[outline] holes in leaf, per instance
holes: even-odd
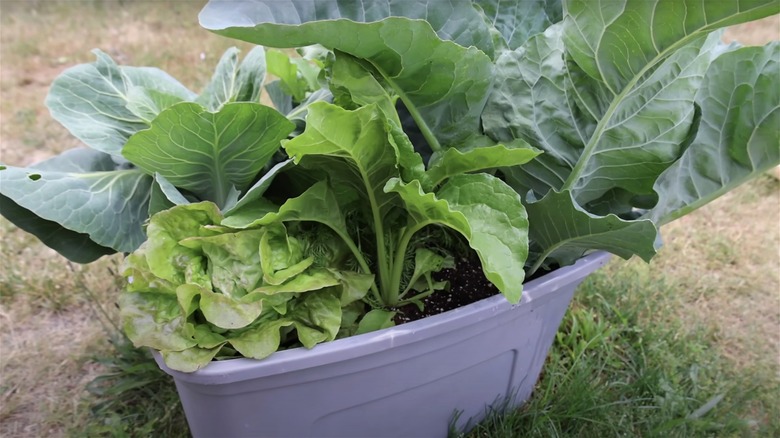
[[[28,174],[28,178],[33,181],[36,181],[40,179],[41,177],[41,175],[39,174]]]

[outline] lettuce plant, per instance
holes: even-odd
[[[282,345],[302,345],[311,349],[316,343],[335,339],[341,330],[357,330],[357,319],[363,312],[362,300],[372,281],[373,276],[340,269],[350,252],[339,240],[321,232],[315,237],[302,231],[296,238],[281,224],[237,230],[219,225],[223,218],[215,203],[203,202],[175,206],[152,216],[148,229],[148,240],[136,251],[127,257],[125,273],[129,281],[126,292],[121,295],[120,306],[125,331],[134,344],[158,349],[169,366],[182,371],[194,371],[208,363],[219,353],[223,356],[235,354],[260,359],[274,352]]]
[[[302,59],[256,47],[239,66],[234,50],[225,54],[204,94],[196,96],[159,70],[116,66],[102,53],[96,63],[68,70],[55,82],[47,102],[54,116],[95,151],[77,150],[26,169],[1,167],[0,212],[70,258],[85,262],[112,251],[129,252],[126,275],[133,280],[121,300],[125,327],[134,343],[160,349],[171,367],[192,371],[216,357],[238,354],[261,359],[280,347],[307,345],[392,325],[392,311],[447,287],[432,275],[452,263],[452,256],[425,233],[445,228],[461,236],[479,258],[485,275],[512,302],[520,300],[524,275],[569,264],[594,249],[649,260],[659,248],[659,226],[692,211],[780,162],[780,43],[755,48],[721,44],[719,29],[779,13],[776,0],[720,2],[649,1],[343,0],[210,0],[200,15],[201,25],[217,33],[268,47],[298,49]],[[258,104],[264,89],[276,109]],[[266,69],[279,79],[263,86]],[[146,235],[141,225],[151,216]]]

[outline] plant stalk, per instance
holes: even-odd
[[[403,272],[404,258],[410,242],[414,234],[430,223],[428,222],[424,222],[407,229],[403,230],[394,258],[391,284],[390,285],[392,293],[390,295],[387,305],[395,306],[399,304],[400,285]]]
[[[372,63],[373,67],[379,72],[382,77],[398,95],[411,115],[426,141],[432,150],[435,152],[441,151],[442,147],[437,139],[413,103],[403,91],[383,70],[376,65]]]

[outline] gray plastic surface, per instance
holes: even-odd
[[[174,378],[193,436],[202,437],[446,437],[455,411],[461,411],[457,426],[462,427],[470,417],[477,420],[483,416],[487,405],[514,394],[514,404],[519,405],[530,396],[556,332],[576,288],[585,277],[606,263],[610,254],[594,253],[573,264],[526,283],[521,303],[512,306],[500,295],[438,315],[391,328],[318,345],[310,350],[301,348],[277,352],[265,360],[237,359],[214,362],[194,373],[182,373],[167,368],[157,353],[155,358],[162,369]]]

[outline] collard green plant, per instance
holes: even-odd
[[[761,47],[724,46],[719,42],[718,29],[776,14],[780,6],[773,0],[722,2],[617,1],[441,2],[331,1],[314,8],[310,2],[250,0],[233,9],[234,2],[211,0],[200,14],[203,26],[220,34],[273,47],[316,43],[336,51],[346,52],[372,73],[383,89],[400,100],[426,139],[414,145],[418,152],[430,147],[436,158],[453,150],[471,150],[522,141],[544,152],[525,165],[503,164],[501,177],[523,196],[530,222],[528,271],[571,263],[589,250],[606,250],[627,258],[635,254],[648,261],[657,251],[658,226],[691,211],[780,162],[778,134],[780,97],[777,42]],[[469,32],[450,32],[446,24],[469,22]],[[473,10],[480,14],[483,20],[473,20]],[[340,38],[346,31],[355,38]]]

